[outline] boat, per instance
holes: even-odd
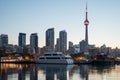
[[[36,63],[41,63],[46,64],[50,63],[48,64],[73,64],[73,60],[71,56],[67,55],[65,55],[61,52],[47,52],[43,54],[43,55],[36,59]]]

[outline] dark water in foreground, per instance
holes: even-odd
[[[102,66],[85,65],[58,65],[42,64],[0,64],[0,80],[120,80],[120,65],[108,65],[104,66],[100,65]]]

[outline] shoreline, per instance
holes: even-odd
[[[84,64],[88,64],[89,65],[90,64],[95,65],[99,65],[104,64],[102,65],[115,64],[120,64],[120,61],[111,61],[113,62],[109,61],[107,62],[105,61],[93,61],[89,62],[81,62],[83,63],[79,62],[75,62],[72,64],[79,64],[77,65]],[[34,61],[7,61],[5,62],[0,62],[1,63],[9,63],[22,64],[42,64],[42,63],[37,63]],[[44,63],[43,64],[47,64],[48,63]],[[50,63],[49,62],[49,64],[50,64]],[[53,64],[53,63],[52,62],[52,64]]]
[[[5,62],[0,62],[1,63],[12,63],[19,64],[23,64],[34,63],[35,64],[37,62],[33,61],[9,61]]]

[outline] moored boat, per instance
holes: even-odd
[[[43,54],[43,55],[36,59],[36,63],[40,63],[47,64],[47,63],[52,64],[73,64],[73,58],[72,60],[71,56],[67,55],[65,55],[61,52],[47,52]]]

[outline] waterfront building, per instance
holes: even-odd
[[[62,32],[61,30],[59,34],[60,42],[60,51],[64,53],[66,50],[67,52],[67,33],[64,29]]]
[[[18,45],[22,48],[25,47],[26,43],[26,34],[24,33],[19,33],[18,41]]]
[[[56,49],[57,52],[61,51],[60,50],[60,40],[61,39],[57,38]]]
[[[51,28],[47,30],[46,33],[46,46],[48,49],[48,51],[54,51],[54,28]]]
[[[36,33],[32,33],[30,36],[30,43],[31,49],[32,47],[35,51],[35,53],[38,53],[38,34]]]
[[[26,50],[26,53],[31,54],[35,54],[36,52],[35,53],[35,48],[31,47],[31,45],[26,45],[24,51]]]
[[[3,47],[4,45],[4,47],[8,45],[8,35],[6,34],[1,34],[0,37],[0,46]]]
[[[89,55],[92,56],[100,55],[99,47],[95,47],[93,48],[89,48]]]
[[[14,52],[14,48],[13,44],[8,44],[6,47],[6,53],[13,53]]]
[[[85,40],[83,40],[79,43],[80,45],[80,52],[82,53],[86,52],[87,45],[86,47],[87,44]]]
[[[14,45],[13,52],[22,53],[23,51],[21,47],[17,45]]]
[[[74,54],[74,51],[73,42],[69,41],[69,49],[68,50],[69,54]]]
[[[101,54],[108,55],[112,53],[112,52],[110,47],[106,47],[106,45],[104,43],[100,48],[100,50],[99,50]]]
[[[70,50],[73,46],[73,42],[69,41],[69,48]]]
[[[75,44],[77,45],[73,45],[74,50],[74,54],[75,52],[76,54],[80,52],[80,48],[79,44]]]

